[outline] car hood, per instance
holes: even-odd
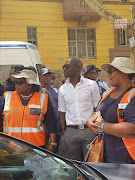
[[[135,164],[123,164],[107,163],[84,163],[88,166],[96,170],[106,177],[107,179],[112,180],[135,180]]]

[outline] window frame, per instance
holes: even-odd
[[[129,46],[129,37],[127,33],[125,33],[127,32],[123,30],[125,29],[118,29],[118,45],[121,46]]]
[[[75,57],[76,55],[76,57],[81,59],[84,60],[95,60],[96,58],[96,43],[95,38],[96,40],[96,35],[95,28],[68,28],[68,46],[69,54],[69,58],[71,57]],[[85,42],[85,48],[86,56],[84,57],[80,57],[78,53],[78,42]],[[85,40],[78,40],[77,37],[77,30],[82,30],[80,29],[85,30]],[[74,40],[70,40],[69,38],[70,34],[69,35],[69,30],[74,30],[75,32],[75,38]],[[92,33],[93,39],[87,39],[87,35],[90,35],[87,33],[87,29],[88,31],[89,29],[93,31],[93,35]],[[72,44],[71,47],[69,44],[71,43],[75,43],[76,52],[74,54],[73,50],[71,51],[70,52],[70,48],[74,49],[73,48]],[[91,43],[89,44],[93,43],[94,45],[94,46],[90,46],[91,51],[88,50],[88,43]],[[89,54],[94,54],[93,56],[89,56]],[[94,47],[94,51],[92,51],[93,47]],[[76,54],[75,56],[73,55]]]
[[[28,42],[34,44],[37,48],[37,27],[35,26],[27,26],[27,37]],[[36,31],[35,36],[36,38],[33,37],[32,28],[34,29],[35,27],[35,33]],[[28,32],[29,31],[28,28],[30,28],[31,33]],[[32,38],[29,37],[29,35],[30,33]],[[36,43],[33,43],[34,42]]]

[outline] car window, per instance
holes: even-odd
[[[23,179],[27,180],[31,179],[56,180],[74,180],[78,179],[78,174],[75,168],[72,166],[68,164],[59,158],[52,155],[46,152],[46,153],[41,150],[37,149],[32,146],[28,145],[17,140],[11,139],[8,138],[0,135],[0,179],[5,179],[3,180],[12,179],[20,180]]]

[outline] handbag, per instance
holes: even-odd
[[[103,140],[104,135],[102,134],[100,134],[87,146],[88,150],[88,151],[85,158],[85,162],[103,162],[104,158],[104,138]],[[101,138],[99,137],[102,136]],[[99,140],[100,138],[100,142]]]

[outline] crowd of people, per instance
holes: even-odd
[[[66,79],[59,89],[54,86],[55,76],[53,72],[46,68],[42,68],[39,74],[39,82],[37,79],[37,70],[33,67],[24,67],[18,74],[11,74],[9,79],[15,87],[10,91],[4,91],[4,88],[1,84],[0,99],[1,104],[0,111],[0,130],[4,133],[18,138],[40,147],[45,148],[61,156],[60,149],[61,136],[63,137],[67,158],[76,160],[83,161],[88,150],[87,147],[100,132],[104,133],[104,162],[113,163],[135,163],[135,96],[134,73],[135,75],[134,63],[131,59],[123,57],[118,57],[113,60],[112,63],[106,63],[101,66],[102,69],[108,73],[110,88],[108,86],[104,81],[98,79],[98,72],[102,70],[98,68],[93,64],[86,66],[83,70],[83,62],[79,59],[74,57],[67,60],[63,66],[64,75]],[[100,111],[101,115],[100,119],[97,120],[94,115],[96,111]]]

